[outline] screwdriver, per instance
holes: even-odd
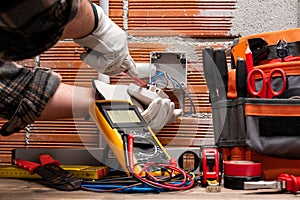
[[[126,74],[137,83],[142,87],[146,87],[148,85],[146,83],[139,78],[138,77],[134,77],[127,71],[129,70],[125,70],[124,73]]]
[[[272,181],[249,181],[244,182],[244,189],[279,189],[286,192],[290,192],[296,194],[300,189],[300,177],[297,177],[293,175],[286,174],[282,174],[278,176],[276,180]]]

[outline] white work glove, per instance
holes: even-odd
[[[157,88],[150,88],[150,90],[141,87],[134,84],[130,84],[127,91],[131,97],[132,102],[138,107],[142,115],[148,124],[155,133],[159,132],[164,126],[175,121],[178,116],[181,115],[182,111],[181,109],[175,109],[175,105],[168,97],[164,92]]]
[[[129,53],[127,41],[127,37],[126,33],[107,16],[104,13],[101,7],[93,3],[92,4],[93,7],[96,8],[95,19],[97,24],[97,28],[89,35],[83,38],[79,39],[74,39],[74,41],[84,47],[90,49],[85,53],[81,54],[81,59],[90,66],[98,71],[98,72],[103,73],[109,76],[113,76],[125,71],[127,71],[132,77],[137,77],[138,75],[135,64]],[[98,21],[96,20],[98,17]]]

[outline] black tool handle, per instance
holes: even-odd
[[[214,50],[214,60],[218,70],[219,76],[216,74],[218,76],[214,76],[218,79],[216,80],[218,92],[220,97],[222,97],[222,99],[225,99],[227,95],[228,89],[228,69],[227,64],[226,53],[224,49],[218,49]],[[221,80],[217,80],[220,78],[221,78]]]
[[[247,68],[246,64],[245,59],[241,58],[238,58],[237,62],[236,75],[236,84],[237,96],[240,97],[247,97],[248,92],[247,91]]]
[[[209,89],[210,97],[211,102],[214,102],[218,100],[216,82],[215,84],[214,73],[214,68],[216,64],[215,63],[213,57],[214,52],[213,48],[209,47],[208,48],[204,48],[202,51],[203,67],[205,77],[208,88]]]

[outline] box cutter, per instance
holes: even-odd
[[[249,181],[244,182],[244,189],[279,189],[283,191],[294,193],[297,193],[300,189],[300,177],[293,176],[293,175],[286,174],[282,174],[278,176],[276,180],[272,181]]]

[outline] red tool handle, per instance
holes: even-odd
[[[286,187],[285,185],[285,190],[290,191],[293,193],[297,193],[300,189],[300,177],[293,176],[293,175],[286,174],[282,174],[277,177],[278,182],[279,181],[285,181]]]
[[[273,98],[275,96],[279,96],[285,91],[286,87],[287,80],[286,79],[286,75],[284,71],[280,68],[276,68],[272,70],[269,74],[268,81],[267,80],[268,84],[269,88],[268,87],[267,97],[269,98]],[[280,91],[277,91],[273,90],[272,85],[272,77],[277,74],[279,74],[282,79],[283,83],[281,88]]]
[[[248,75],[247,82],[248,92],[249,92],[251,97],[255,97],[266,98],[267,96],[267,78],[264,72],[260,69],[256,68],[251,71],[250,72]],[[259,74],[262,79],[263,83],[262,84],[262,88],[258,91],[256,91],[255,79],[255,75],[258,74]],[[253,78],[254,82],[252,80]]]
[[[60,162],[57,160],[56,160],[48,154],[40,154],[39,157],[40,161],[42,165],[43,166],[47,165],[51,165],[53,164],[59,166],[60,166]]]
[[[125,73],[132,79],[142,87],[144,87],[144,88],[148,85],[146,83],[139,78],[138,77],[134,77],[127,71],[129,70],[125,70],[124,73]]]
[[[15,160],[14,158],[14,161],[15,165],[16,165],[21,168],[26,170],[29,171],[29,172],[31,175],[34,174],[36,169],[41,166],[40,164],[29,161],[16,158]]]

